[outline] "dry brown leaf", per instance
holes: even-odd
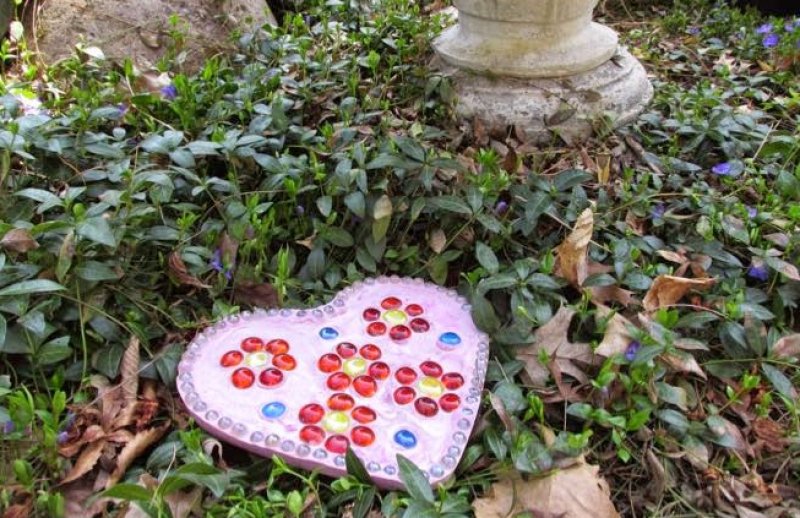
[[[646,295],[643,302],[644,308],[648,311],[654,311],[660,308],[673,305],[683,298],[690,290],[703,290],[708,288],[716,282],[714,278],[694,279],[666,275],[662,275],[656,278]]]
[[[571,374],[578,368],[572,362],[577,361],[587,364],[592,364],[592,351],[590,345],[586,343],[571,343],[568,338],[568,331],[575,311],[568,307],[561,307],[554,317],[534,333],[533,342],[529,345],[518,350],[516,356],[525,363],[525,371],[530,378],[534,385],[544,385],[550,374],[548,367],[540,363],[539,358],[542,351],[546,352],[550,359],[557,362],[561,371]]]
[[[633,295],[633,291],[626,290],[616,285],[609,285],[589,288],[593,302],[600,303],[615,302],[623,306],[628,306],[641,304]]]
[[[780,338],[772,347],[772,354],[777,358],[800,358],[800,334],[794,334]]]
[[[645,455],[645,458],[650,476],[650,481],[647,486],[648,491],[651,501],[660,502],[668,486],[667,481],[667,472],[661,461],[651,448],[648,448]]]
[[[140,340],[134,335],[130,339],[120,364],[121,381],[119,385],[119,397],[123,406],[113,423],[113,428],[122,428],[131,424],[136,408],[138,389]]]
[[[10,251],[20,253],[26,253],[39,247],[38,243],[32,236],[29,230],[25,229],[12,229],[6,233],[0,241],[0,248]]]
[[[272,285],[268,283],[241,282],[234,285],[234,298],[237,303],[268,309],[278,307],[279,303],[278,293]]]
[[[680,351],[677,351],[669,353],[665,353],[659,358],[676,372],[695,374],[704,380],[708,378],[696,360],[693,355]]]
[[[619,516],[610,499],[610,491],[607,483],[598,475],[599,467],[580,463],[572,467],[554,472],[548,476],[536,478],[527,481],[523,480],[516,473],[493,484],[488,495],[473,502],[473,510],[477,518],[506,518],[520,513],[531,512],[534,516],[553,518],[559,517],[570,518],[618,518]]]
[[[582,286],[589,272],[588,247],[592,236],[594,224],[592,209],[588,207],[579,217],[572,232],[556,250],[558,255],[556,263],[555,274],[569,281],[573,286],[578,287]]]
[[[170,427],[169,422],[161,427],[153,428],[137,433],[120,451],[117,457],[117,465],[106,483],[106,488],[111,487],[119,481],[133,462],[151,446],[163,436]]]
[[[606,357],[610,357],[619,354],[625,354],[630,344],[634,339],[630,334],[628,328],[635,328],[634,324],[628,319],[618,313],[614,312],[609,308],[600,304],[596,304],[597,310],[597,319],[608,319],[603,340],[595,350],[595,354]]]
[[[514,148],[510,147],[507,152],[503,161],[502,168],[511,175],[515,175],[519,169],[519,161],[518,156]]]
[[[172,251],[169,256],[168,261],[169,270],[171,274],[180,284],[192,286],[200,288],[210,288],[210,285],[204,283],[194,276],[188,273],[188,270],[183,260],[177,251]]]
[[[444,250],[446,246],[447,240],[445,232],[440,228],[435,228],[430,234],[428,239],[428,243],[431,249],[437,254],[441,254]]]
[[[508,414],[507,410],[501,399],[496,395],[494,393],[490,393],[489,397],[492,408],[494,409],[505,428],[507,430],[510,432],[514,432],[515,426],[513,421]]]
[[[610,180],[611,164],[611,155],[607,154],[602,154],[598,156],[596,161],[597,167],[596,171],[599,184],[604,185],[608,184]]]
[[[90,501],[90,499],[96,492],[91,481],[85,478],[60,488],[64,499],[64,518],[92,518],[104,512],[111,499],[105,498],[97,498]]]
[[[92,470],[100,458],[107,443],[103,438],[90,444],[83,450],[70,471],[60,483],[61,485],[73,482]]]

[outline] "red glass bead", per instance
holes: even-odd
[[[351,416],[354,420],[360,423],[368,423],[373,421],[376,419],[376,415],[375,411],[368,407],[360,406],[353,409]]]
[[[376,360],[380,358],[382,354],[381,350],[377,345],[371,344],[367,344],[360,349],[360,353],[363,358],[369,360]]]
[[[430,417],[435,416],[438,412],[438,406],[436,402],[432,399],[427,397],[421,397],[415,401],[415,408],[418,413],[426,417]]]
[[[328,406],[331,410],[340,411],[347,411],[353,408],[355,404],[354,399],[350,395],[342,393],[336,393],[331,396],[328,400]]]
[[[390,332],[390,338],[395,341],[402,341],[406,340],[411,337],[411,332],[410,328],[404,325],[393,326]]]
[[[241,344],[242,350],[249,353],[263,351],[264,349],[264,342],[260,338],[254,337],[250,337],[243,340]]]
[[[329,353],[322,355],[318,361],[318,366],[319,370],[325,373],[329,373],[334,372],[340,369],[342,364],[341,359],[335,354]]]
[[[275,368],[269,368],[263,371],[262,371],[259,377],[259,380],[262,385],[269,387],[273,387],[281,383],[283,379],[283,373],[279,370]]]
[[[356,392],[360,395],[364,397],[372,397],[377,391],[377,382],[370,376],[359,376],[353,380],[353,387]]]
[[[417,378],[417,374],[412,368],[408,367],[402,367],[395,372],[395,377],[399,383],[404,385],[408,385],[414,382]]]
[[[409,316],[414,317],[418,316],[424,313],[424,310],[422,306],[418,304],[409,304],[405,309],[405,311]]]
[[[255,380],[255,376],[252,370],[245,368],[240,368],[235,370],[232,374],[231,379],[234,386],[240,389],[244,389],[248,388],[254,384]]]
[[[450,393],[442,396],[439,400],[439,405],[441,406],[442,410],[449,413],[457,409],[460,405],[461,401],[459,396],[455,394]]]
[[[382,322],[371,322],[367,327],[367,333],[371,336],[378,336],[382,335],[386,333],[387,326]]]
[[[390,374],[390,367],[386,363],[382,362],[376,362],[371,364],[368,370],[369,375],[378,380],[384,380],[388,378]]]
[[[294,357],[288,354],[279,354],[273,358],[272,364],[279,369],[286,371],[290,371],[296,369],[297,363]]]
[[[221,366],[226,367],[232,367],[238,365],[243,359],[243,354],[239,351],[229,351],[223,355],[220,361]]]
[[[396,403],[400,405],[404,405],[409,403],[413,401],[416,396],[416,393],[413,388],[409,387],[401,387],[396,389],[393,396]]]
[[[287,353],[290,349],[289,344],[286,340],[280,339],[274,339],[267,342],[266,347],[267,352],[273,355],[278,355]]]
[[[454,372],[449,372],[451,373],[444,374],[441,379],[442,383],[447,390],[455,390],[463,386],[464,382],[464,378],[459,374]]]
[[[347,359],[355,355],[358,351],[357,347],[351,343],[344,342],[337,345],[336,350],[339,355],[343,358]]]
[[[299,434],[300,439],[304,442],[310,444],[314,445],[321,444],[325,437],[325,431],[321,428],[317,426],[306,426],[302,428]]]
[[[387,310],[399,309],[402,305],[402,301],[396,297],[386,297],[381,303],[381,307]]]
[[[326,449],[331,452],[337,454],[345,454],[349,446],[349,440],[345,436],[339,435],[335,435],[328,438],[325,444]]]
[[[326,383],[328,388],[335,391],[341,391],[347,389],[350,385],[351,381],[350,377],[346,374],[341,372],[331,374],[328,378]]]
[[[365,447],[370,446],[374,442],[375,438],[375,434],[370,428],[363,426],[355,426],[351,432],[351,438],[354,444],[358,446]]]
[[[419,318],[415,318],[410,321],[410,326],[413,331],[419,333],[427,332],[430,328],[430,324],[425,319]]]
[[[299,421],[304,424],[316,424],[324,417],[325,411],[321,405],[314,403],[303,406],[300,410],[298,416]]]
[[[420,366],[420,370],[427,376],[433,377],[437,378],[442,375],[443,371],[442,367],[438,363],[431,361],[424,361]]]
[[[379,319],[381,315],[381,311],[375,308],[367,308],[363,313],[363,317],[365,321],[371,322],[375,321]]]

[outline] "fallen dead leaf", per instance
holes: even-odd
[[[70,471],[60,483],[61,485],[73,482],[92,470],[100,458],[107,443],[103,438],[95,442],[91,443],[83,450]]]
[[[541,352],[545,352],[551,360],[557,362],[560,370],[578,378],[586,375],[572,362],[576,361],[586,364],[592,364],[592,351],[590,345],[586,343],[571,343],[568,338],[568,331],[575,311],[568,307],[561,307],[554,317],[534,333],[533,342],[529,345],[518,350],[517,357],[525,363],[525,371],[534,385],[544,385],[550,374],[548,367],[542,364],[539,360]]]
[[[777,358],[800,358],[800,334],[795,334],[783,337],[776,341],[772,348],[772,354]]]
[[[153,428],[137,433],[120,451],[117,458],[117,464],[106,483],[106,488],[111,487],[119,481],[133,462],[165,434],[170,427],[169,422],[161,427]]]
[[[447,240],[445,233],[441,228],[437,228],[432,230],[430,234],[428,239],[428,243],[432,251],[437,254],[441,254],[444,250],[446,246]]]
[[[39,247],[38,243],[32,236],[29,230],[25,229],[12,229],[6,233],[0,241],[0,248],[10,251],[20,253],[26,253]]]
[[[705,290],[715,283],[716,279],[711,278],[699,279],[695,279],[662,275],[656,278],[646,295],[643,301],[644,308],[648,311],[654,311],[660,308],[673,305],[683,298],[690,290]]]
[[[607,286],[598,286],[589,288],[591,295],[592,301],[599,303],[616,302],[621,305],[627,307],[635,304],[638,305],[639,301],[633,296],[633,292],[622,288],[616,285],[611,285]]]
[[[131,338],[123,356],[120,366],[121,381],[119,387],[123,407],[114,424],[115,428],[122,428],[131,424],[136,409],[137,397],[139,386],[138,382],[139,374],[139,361],[140,341],[134,334]]]
[[[574,287],[581,287],[589,273],[588,248],[592,236],[594,224],[592,208],[587,208],[579,217],[572,232],[556,250],[558,255],[556,263],[555,274],[569,281]]]
[[[661,354],[661,360],[674,370],[681,373],[687,373],[694,374],[703,379],[707,379],[706,375],[692,354],[680,351]]]
[[[238,304],[243,304],[255,307],[268,308],[274,308],[279,306],[279,300],[277,292],[271,284],[267,283],[239,282],[234,287],[234,298]]]
[[[606,357],[613,356],[617,354],[624,354],[634,339],[631,335],[628,329],[637,327],[631,321],[618,313],[614,312],[609,308],[600,304],[596,304],[597,310],[596,318],[601,319],[608,319],[603,340],[595,350],[595,354]]]
[[[517,474],[504,478],[493,484],[488,495],[473,502],[473,510],[477,518],[504,518],[527,512],[531,513],[535,516],[553,518],[559,517],[568,518],[616,518],[620,516],[610,499],[610,491],[607,483],[598,474],[599,468],[582,462],[572,467],[557,471],[547,476],[535,478],[525,481]]]
[[[168,263],[170,273],[179,284],[203,288],[210,288],[210,285],[204,283],[197,278],[188,273],[188,270],[178,251],[174,251],[169,254]]]

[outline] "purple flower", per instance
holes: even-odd
[[[177,88],[172,83],[161,88],[160,92],[163,98],[167,100],[173,100],[177,97],[178,93]]]
[[[632,361],[635,359],[636,355],[643,345],[638,341],[632,341],[628,346],[625,353],[625,357],[628,361]]]
[[[295,212],[298,217],[302,217],[305,213],[305,209],[303,205],[297,205],[295,208]]]
[[[9,420],[4,423],[2,429],[2,433],[4,434],[8,434],[13,433],[15,429],[15,425],[14,422]]]
[[[774,29],[774,28],[773,24],[769,23],[765,23],[757,28],[756,31],[757,34],[767,34],[771,33]]]
[[[72,411],[68,411],[65,421],[64,426],[67,430],[71,429],[74,424],[76,417],[76,416]]]
[[[124,117],[128,110],[128,107],[125,103],[121,103],[119,104],[116,106],[118,114],[119,118]]]
[[[748,215],[750,219],[755,219],[758,215],[758,210],[755,208],[750,206],[746,206],[746,210]]]
[[[733,165],[729,162],[724,162],[716,165],[711,169],[712,173],[719,176],[730,176],[733,171]]]
[[[780,40],[779,35],[772,33],[765,35],[762,43],[765,48],[773,48],[779,44]]]
[[[62,431],[58,433],[57,438],[57,443],[58,445],[62,445],[66,443],[69,439],[69,433],[66,431]]]
[[[758,281],[765,282],[769,280],[769,271],[767,267],[762,260],[758,259],[753,259],[750,267],[747,272],[747,276],[753,279]]]
[[[222,256],[222,251],[218,248],[214,253],[212,258],[210,262],[210,266],[216,271],[220,273],[223,273],[227,280],[231,281],[233,273],[232,267],[227,267],[224,263]]]
[[[690,35],[699,35],[701,31],[699,27],[693,26],[692,26],[688,28],[687,31]]]
[[[499,216],[503,216],[508,210],[509,208],[509,204],[505,201],[501,200],[499,201],[498,201],[494,209],[494,211],[495,215]]]
[[[651,215],[652,219],[657,220],[662,219],[666,212],[666,206],[664,203],[660,203],[653,207],[651,211]]]

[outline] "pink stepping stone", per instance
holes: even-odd
[[[451,476],[462,455],[477,416],[488,362],[488,338],[472,322],[468,302],[453,291],[415,279],[381,277],[353,285],[339,293],[331,303],[314,309],[243,312],[200,332],[188,347],[179,365],[178,392],[199,425],[216,437],[263,456],[279,455],[292,465],[338,477],[346,474],[344,454],[351,446],[379,487],[402,488],[396,458],[400,453],[420,467],[434,486]]]

